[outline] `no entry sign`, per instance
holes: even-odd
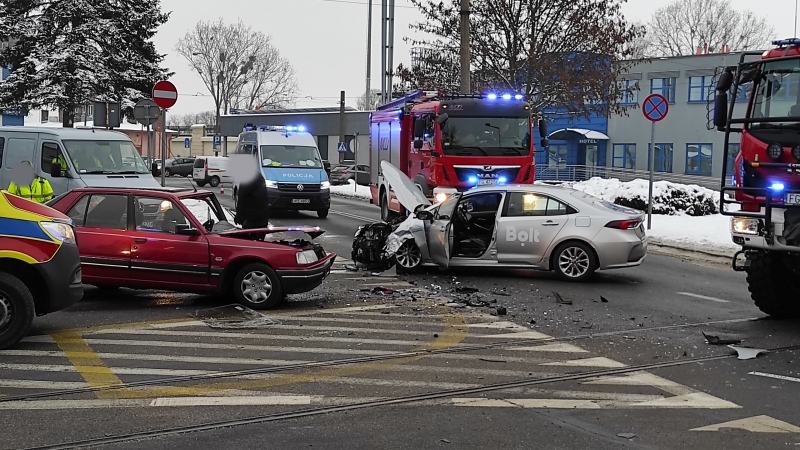
[[[642,110],[645,117],[652,122],[659,122],[667,116],[669,108],[667,99],[663,96],[659,94],[650,94],[644,101]]]
[[[176,87],[170,81],[158,81],[153,88],[152,97],[156,105],[164,109],[167,109],[173,106],[177,102],[178,95]]]

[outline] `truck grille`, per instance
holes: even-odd
[[[476,168],[454,168],[458,181],[464,183],[468,183],[471,176],[479,177],[477,179],[497,179],[500,177],[505,177],[508,183],[512,183],[516,180],[520,169],[519,168],[497,169],[490,171],[486,171]]]
[[[279,191],[286,192],[292,192],[296,193],[301,192],[320,192],[320,183],[278,183],[278,187]],[[303,186],[303,190],[299,190],[298,186]]]

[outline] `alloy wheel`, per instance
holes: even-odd
[[[589,255],[582,249],[578,247],[569,247],[560,253],[558,263],[562,273],[571,278],[578,278],[587,273],[590,267],[591,261]]]
[[[421,254],[420,250],[414,242],[412,238],[403,243],[397,251],[395,257],[397,264],[404,268],[410,269],[419,265],[421,261]]]
[[[12,321],[13,315],[13,306],[11,300],[7,294],[1,291],[0,292],[0,332],[10,326]]]
[[[254,271],[247,274],[242,280],[240,288],[244,297],[254,304],[264,303],[269,298],[272,291],[272,286],[268,276],[264,272],[258,271]]]

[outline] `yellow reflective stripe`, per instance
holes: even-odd
[[[38,264],[39,262],[30,256],[26,254],[14,251],[8,250],[0,250],[0,258],[5,258],[16,259],[24,262],[30,264]]]
[[[10,204],[5,197],[7,195],[15,195],[5,191],[0,191],[0,217],[12,218],[15,219],[39,222],[44,221],[51,221],[52,217],[36,214],[26,210],[18,208]]]

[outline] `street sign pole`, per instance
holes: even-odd
[[[651,135],[649,151],[649,181],[648,204],[648,219],[647,230],[651,229],[652,218],[653,194],[654,172],[654,167],[655,163],[654,159],[655,139],[655,121],[651,121]]]
[[[166,129],[167,125],[166,116],[166,109],[162,109],[162,120],[163,118],[162,127],[162,139],[161,146],[162,150],[161,155],[162,162],[161,167],[161,184],[163,188],[165,185],[165,171],[166,173],[165,157],[167,149],[166,140]]]
[[[651,94],[644,100],[642,110],[644,115],[651,123],[651,136],[649,150],[649,182],[647,217],[648,219],[647,230],[651,230],[652,220],[653,198],[654,171],[655,161],[654,162],[655,148],[655,123],[664,119],[668,113],[669,108],[667,99],[663,96],[659,94]]]

